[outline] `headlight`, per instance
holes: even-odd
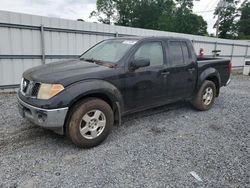
[[[56,95],[64,89],[64,87],[60,84],[41,84],[40,87],[37,98],[40,99],[45,99],[43,100],[49,99]]]

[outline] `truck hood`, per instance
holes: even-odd
[[[79,60],[73,60],[61,61],[47,64],[39,66],[29,69],[28,70],[24,72],[23,77],[29,80],[30,80],[43,83],[59,83],[65,86],[66,86],[74,82],[80,81],[84,79],[91,78],[96,78],[98,75],[101,76],[101,72],[109,70],[113,68],[111,68],[101,65],[84,61],[77,59]],[[95,75],[95,77],[92,76]],[[97,73],[99,72],[100,74]],[[94,73],[96,74],[91,74]]]

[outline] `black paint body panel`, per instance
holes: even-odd
[[[216,77],[219,81],[220,87],[225,86],[230,76],[228,68],[229,60],[217,59],[212,59],[197,60],[192,44],[190,40],[180,38],[156,37],[148,37],[144,38],[135,38],[139,41],[129,50],[116,67],[110,67],[80,60],[71,60],[58,62],[44,65],[32,68],[23,73],[23,77],[27,79],[43,83],[51,83],[62,84],[65,88],[61,93],[48,100],[41,100],[33,98],[24,97],[20,92],[18,94],[21,99],[31,105],[42,108],[51,109],[66,107],[70,107],[77,100],[89,95],[96,94],[103,94],[113,103],[119,103],[121,108],[121,113],[124,114],[142,110],[156,106],[162,105],[184,99],[191,98],[197,92],[204,80],[210,77]],[[131,71],[129,68],[132,56],[142,43],[159,40],[162,43],[164,52],[164,65],[152,67],[150,66]],[[189,50],[192,55],[188,65],[177,67],[171,66],[170,53],[168,47],[168,40],[179,40],[184,41],[189,45]],[[112,41],[117,39],[108,39]]]

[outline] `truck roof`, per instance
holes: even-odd
[[[170,39],[185,40],[190,40],[186,38],[177,37],[165,36],[131,36],[127,37],[127,36],[125,37],[120,37],[109,39],[108,40],[124,39],[127,40],[138,40],[153,39],[162,39],[160,40],[164,39],[167,40],[165,39]]]

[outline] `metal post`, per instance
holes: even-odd
[[[234,50],[234,48],[235,44],[232,44],[231,57],[231,61],[232,61]]]
[[[245,58],[244,58],[246,61],[248,54],[248,50],[249,46],[247,44],[245,54]]]
[[[42,59],[42,63],[45,64],[45,59],[46,61],[45,56],[45,47],[44,32],[44,27],[45,26],[41,25],[41,49]]]
[[[218,55],[217,52],[217,40],[214,44],[214,50],[212,52],[212,56],[215,57]]]
[[[220,18],[221,10],[219,10],[218,17],[216,24],[216,38],[220,37],[219,36],[219,30],[220,22]]]
[[[115,37],[119,37],[119,35],[117,31],[115,34]]]
[[[217,48],[217,40],[214,45],[214,49],[216,52]]]

